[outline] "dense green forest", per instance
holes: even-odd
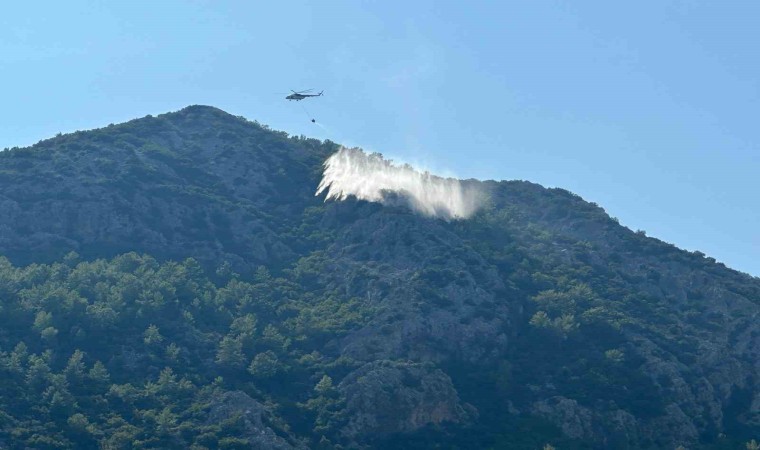
[[[193,444],[215,448],[248,448],[244,441],[249,412],[224,404],[225,395],[233,395],[261,410],[253,412],[285,437],[291,428],[267,409],[294,420],[306,430],[323,427],[337,420],[331,375],[338,379],[357,364],[348,360],[331,360],[319,353],[326,336],[336,337],[365,322],[373,309],[360,300],[335,298],[333,293],[311,293],[295,283],[271,276],[263,266],[248,283],[223,265],[210,280],[195,260],[161,264],[149,257],[127,254],[108,261],[80,262],[73,252],[61,263],[14,268],[6,259],[0,261],[3,293],[1,370],[3,425],[8,441],[38,448],[98,448],[98,441],[107,448],[163,448]],[[208,422],[209,408],[221,419],[217,422]],[[273,433],[272,443],[282,439]]]
[[[314,195],[324,161],[339,145],[285,134],[210,107],[194,106],[178,112],[51,138],[32,147],[0,152],[0,330],[0,448],[97,449],[166,448],[223,449],[264,448],[475,448],[514,449],[671,448],[742,449],[760,436],[760,280],[731,270],[700,253],[690,253],[621,226],[600,208],[571,193],[521,181],[477,183],[490,194],[488,204],[471,219],[451,221],[421,217],[405,208],[357,201],[326,202]]]

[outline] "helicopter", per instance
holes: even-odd
[[[299,101],[309,97],[318,97],[323,95],[323,91],[317,94],[308,94],[312,89],[302,91],[298,91],[290,90],[294,92],[286,97],[287,100],[294,100]]]

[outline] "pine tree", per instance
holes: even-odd
[[[81,383],[85,373],[84,353],[77,348],[69,359],[64,371],[67,381],[78,384]]]
[[[321,379],[315,386],[314,390],[321,395],[323,395],[333,390],[333,384],[332,379],[328,375],[324,375]]]
[[[152,324],[144,331],[143,336],[144,344],[149,345],[160,344],[164,339],[160,333],[158,327]]]
[[[108,371],[105,367],[100,361],[96,361],[93,366],[88,373],[88,378],[94,383],[99,386],[106,386],[110,381],[110,375]]]
[[[276,354],[270,350],[256,355],[249,366],[248,371],[253,375],[260,378],[266,378],[274,376],[279,370],[279,361]]]
[[[216,357],[216,363],[225,366],[235,368],[243,367],[245,363],[245,357],[242,351],[242,340],[228,336],[225,336],[219,345]]]

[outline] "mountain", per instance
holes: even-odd
[[[542,448],[546,443],[561,448],[738,448],[760,434],[760,280],[732,270],[698,252],[690,253],[623,227],[598,207],[571,193],[522,181],[465,181],[489,194],[487,204],[469,220],[445,220],[421,216],[400,203],[387,205],[356,200],[328,202],[315,194],[325,159],[340,148],[336,143],[292,136],[207,106],[191,106],[181,111],[48,139],[32,147],[0,151],[0,444],[0,448],[280,448]]]
[[[286,235],[306,207],[313,204],[313,184],[318,181],[320,163],[334,146],[314,140],[288,139],[285,133],[275,132],[212,108],[190,107],[176,114],[145,118],[93,131],[75,133],[46,140],[30,148],[2,153],[3,216],[0,225],[3,232],[0,247],[5,255],[22,263],[57,260],[73,249],[84,256],[112,255],[132,251],[147,252],[163,258],[181,258],[191,255],[205,261],[228,260],[242,266],[291,261],[299,252],[289,247]]]

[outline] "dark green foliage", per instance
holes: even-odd
[[[0,370],[5,381],[0,384],[0,400],[5,438],[18,444],[11,447],[96,448],[98,442],[142,442],[142,446],[153,448],[175,447],[184,448],[197,440],[209,439],[221,448],[241,448],[246,440],[218,430],[211,439],[199,411],[211,397],[225,390],[242,390],[265,402],[288,402],[313,396],[312,374],[321,373],[322,365],[307,355],[315,351],[319,336],[338,332],[332,321],[323,321],[320,301],[303,302],[307,295],[287,280],[260,275],[250,282],[231,280],[219,286],[197,270],[195,261],[160,264],[150,257],[128,254],[109,261],[83,262],[73,266],[61,263],[16,268],[0,257],[0,278],[13,281],[16,291],[3,299],[4,316],[0,317],[0,348],[13,350],[0,352]],[[277,375],[291,380],[283,398],[260,391]],[[39,422],[64,431],[52,436],[27,431],[23,424]],[[54,346],[36,330],[53,325],[63,330]],[[329,388],[324,380],[317,385],[320,393]],[[353,304],[353,314],[364,314],[358,304]],[[337,301],[333,294],[323,300],[328,305]],[[280,328],[289,316],[294,325]],[[271,309],[273,297],[279,299],[276,310]],[[258,316],[275,322],[262,322]]]

